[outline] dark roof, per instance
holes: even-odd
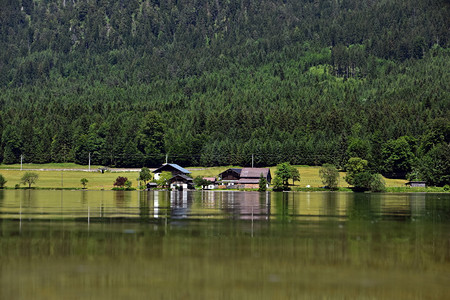
[[[162,166],[153,171],[153,173],[158,173],[163,171],[161,170],[173,168],[185,174],[190,174],[191,172],[187,170],[176,164],[163,164]]]
[[[171,182],[172,182],[176,180],[180,180],[181,178],[181,181],[190,182],[194,181],[193,180],[192,178],[182,174],[178,174],[174,176],[168,181]]]
[[[232,168],[228,169],[218,175],[221,177],[221,175],[227,172],[231,171],[237,173],[239,175],[241,174],[241,170],[243,169],[237,168]]]
[[[263,177],[267,178],[270,173],[270,169],[268,168],[243,168],[240,175],[241,178],[260,178],[261,174],[263,174]]]

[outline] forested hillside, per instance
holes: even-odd
[[[446,0],[280,0],[216,0],[2,0],[0,11],[0,127],[1,138],[0,159],[5,164],[19,162],[22,154],[25,162],[69,162],[86,163],[91,152],[92,163],[113,166],[151,166],[163,162],[167,152],[171,161],[186,165],[249,165],[253,153],[257,165],[273,165],[283,161],[299,164],[317,165],[328,162],[343,166],[349,157],[358,156],[367,159],[374,170],[394,175],[420,171],[423,175],[432,167],[441,174],[434,184],[450,181],[450,88],[450,3]]]

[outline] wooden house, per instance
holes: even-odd
[[[190,177],[183,174],[178,174],[174,176],[168,181],[168,183],[171,189],[193,189],[194,187],[193,179]]]
[[[232,186],[238,183],[238,182],[240,178],[241,170],[243,169],[235,168],[231,168],[223,172],[218,175],[219,179],[219,181],[221,181],[223,185]]]
[[[271,182],[272,176],[271,178],[271,173],[269,168],[243,168],[241,171],[239,181],[238,179],[237,185],[241,188],[259,188],[259,181],[261,177],[261,174],[267,181],[267,188]]]

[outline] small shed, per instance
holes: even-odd
[[[424,181],[410,181],[405,184],[411,187],[426,187],[426,182]]]
[[[157,183],[153,182],[150,182],[146,184],[147,190],[154,189],[158,187]]]

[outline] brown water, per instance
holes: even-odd
[[[268,193],[246,192],[145,192],[0,190],[0,299],[269,299],[450,299],[450,194],[364,194],[342,193]]]

